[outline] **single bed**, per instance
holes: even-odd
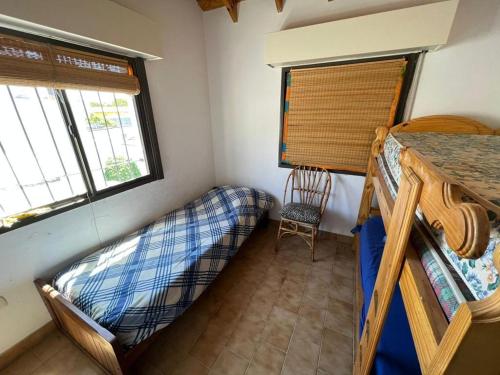
[[[56,275],[51,282],[37,280],[36,284],[56,324],[72,338],[104,368],[114,374],[124,373],[154,335],[180,315],[195,301],[217,276],[238,250],[273,203],[272,197],[264,192],[244,187],[223,186],[212,189],[198,199],[144,227],[116,241],[67,267]]]
[[[481,355],[483,362],[476,368],[487,373],[495,373],[495,356],[489,355],[491,343],[500,343],[500,337],[490,335],[498,329],[496,324],[500,312],[498,287],[499,277],[495,261],[500,248],[499,223],[499,195],[500,166],[498,159],[500,139],[492,130],[475,121],[457,116],[433,116],[410,121],[390,129],[378,129],[377,138],[372,147],[372,155],[358,220],[359,226],[369,222],[369,217],[378,214],[384,216],[382,230],[387,230],[391,224],[402,173],[402,162],[411,167],[423,186],[415,214],[407,248],[399,276],[399,286],[395,289],[392,304],[398,301],[398,291],[400,287],[422,373],[467,373],[474,367],[469,360],[471,356],[466,349],[473,342],[477,345],[484,341]],[[363,298],[365,278],[362,265],[358,267],[357,292],[357,307],[363,319],[368,314],[362,310],[369,298],[377,315],[377,297],[370,289],[368,297]],[[368,337],[374,335],[367,331],[358,343],[355,373],[367,373]],[[362,256],[363,246],[367,239],[357,234],[358,257]],[[383,344],[387,328],[391,326],[391,307],[379,343]],[[379,209],[370,208],[374,192],[380,205]],[[372,367],[377,372],[378,352],[378,348]],[[465,216],[455,216],[458,212],[465,212]],[[490,322],[487,328],[479,322]],[[460,211],[454,209],[458,204],[462,207]],[[368,255],[377,258],[376,251]],[[464,250],[462,257],[457,250]],[[406,347],[411,351],[411,344]]]

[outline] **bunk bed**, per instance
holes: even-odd
[[[354,236],[357,265],[355,314],[360,317],[361,324],[356,326],[356,333],[354,374],[384,373],[463,374],[498,374],[500,367],[500,357],[497,352],[500,345],[500,294],[498,290],[500,262],[500,137],[492,130],[478,122],[460,116],[431,116],[413,120],[391,128],[379,128],[373,145],[358,218],[359,232]],[[393,351],[398,346],[406,348],[407,362],[401,364],[404,371],[390,371],[381,363],[402,357]],[[399,324],[399,336],[404,337],[409,325],[412,342],[391,338],[395,319],[409,322],[407,326]],[[368,289],[366,265],[376,263],[376,276],[372,276]],[[412,349],[416,354],[420,368],[412,371]],[[399,297],[405,309],[397,309]],[[371,207],[375,194],[378,208]],[[374,229],[376,220],[379,220],[379,228]],[[379,241],[383,243],[378,247],[372,243]]]
[[[183,313],[196,300],[223,269],[257,225],[266,222],[268,210],[273,206],[273,197],[262,191],[244,187],[222,186],[213,189],[183,207],[173,211],[140,229],[69,265],[49,280],[37,279],[35,284],[56,326],[105,370],[111,374],[133,373],[131,369],[135,361],[147,348],[163,329]]]

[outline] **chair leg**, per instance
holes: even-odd
[[[283,221],[281,220],[280,219],[280,223],[276,240],[275,245],[275,252],[278,252],[279,248],[279,244],[281,236],[282,225]]]
[[[317,232],[318,232],[315,226],[314,228],[313,226],[312,230],[311,247],[311,258],[313,263],[315,260],[315,248]]]

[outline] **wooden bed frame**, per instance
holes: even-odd
[[[52,287],[50,282],[42,279],[36,279],[34,283],[56,326],[60,331],[71,339],[73,343],[77,346],[100,366],[104,370],[110,374],[117,375],[130,374],[132,365],[139,357],[155,340],[162,333],[162,329],[156,332],[149,338],[127,351],[125,351],[119,343],[115,335],[97,323],[66,299],[56,290]],[[259,220],[254,230],[258,228],[267,226],[269,221],[269,213],[266,211]]]
[[[483,254],[489,238],[489,224],[485,209],[482,205],[462,202],[463,189],[448,178],[422,156],[410,148],[401,151],[402,176],[397,199],[394,201],[381,174],[376,157],[382,150],[387,133],[408,132],[430,132],[456,134],[496,134],[493,130],[478,122],[459,116],[431,116],[413,120],[391,128],[378,128],[373,145],[357,223],[361,224],[371,215],[381,214],[388,234],[379,274],[386,276],[377,278],[362,337],[359,336],[357,320],[362,305],[362,293],[359,270],[359,237],[355,236],[354,245],[356,256],[355,346],[356,354],[353,374],[370,374],[377,345],[396,283],[399,283],[422,374],[498,374],[500,370],[500,356],[497,351],[500,346],[500,290],[498,289],[489,297],[480,301],[462,303],[452,320],[448,321],[439,303],[412,243],[408,239],[412,227],[417,203],[429,223],[444,230],[449,245],[459,255],[469,258],[477,258]],[[495,249],[494,258],[496,268],[500,270],[500,246]],[[378,199],[379,209],[373,209],[371,205],[374,193]]]

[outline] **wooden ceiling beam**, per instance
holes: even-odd
[[[197,0],[197,2],[200,8],[204,11],[208,11],[214,9],[220,8],[225,6],[224,1],[225,0]]]
[[[223,7],[227,7],[226,8],[234,23],[238,21],[238,3],[244,0],[197,0],[198,5],[203,11],[207,11]],[[282,11],[284,7],[285,0],[275,0],[276,7],[278,12]]]
[[[234,22],[237,22],[238,18],[238,13],[237,11],[238,3],[243,0],[197,0],[198,5],[203,11],[207,11],[223,7],[227,9],[229,14]]]
[[[230,16],[234,23],[236,23],[238,20],[237,0],[224,0],[224,3],[227,10]]]
[[[283,10],[284,4],[284,0],[275,0],[277,11],[280,12]]]

